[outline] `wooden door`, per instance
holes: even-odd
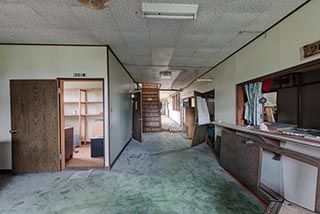
[[[59,171],[60,167],[59,152],[60,154],[59,137],[59,122],[58,99],[58,88],[56,80],[10,80],[11,113],[12,152],[13,173],[33,173]]]
[[[133,107],[133,138],[140,142],[142,142],[142,129],[143,131],[142,122],[142,97],[141,92],[139,92],[134,94]]]
[[[205,96],[201,93],[196,91],[194,91],[195,109],[195,127],[193,136],[191,144],[191,148],[192,147],[205,142],[206,138],[207,131],[208,127],[208,125],[199,125],[198,110],[197,96],[198,97],[203,97]]]

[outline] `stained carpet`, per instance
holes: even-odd
[[[0,177],[0,213],[62,213],[88,213],[92,214],[105,213],[111,214],[116,213],[122,214],[141,213],[176,214],[180,213],[189,214],[205,213],[212,214],[258,214],[263,213],[264,208],[257,199],[250,194],[232,178],[227,175],[218,164],[210,148],[204,144],[191,149],[184,149],[190,142],[177,133],[161,132],[163,133],[144,133],[144,143],[131,142],[111,171],[95,169],[87,178],[71,180],[67,179],[76,171],[71,170],[55,173],[29,174],[10,177],[4,176]],[[177,152],[164,152],[177,149]],[[158,155],[149,154],[163,152]]]

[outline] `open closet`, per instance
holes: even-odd
[[[64,150],[65,166],[73,168],[80,167],[104,167],[104,107],[103,84],[103,80],[61,80],[60,84],[62,85],[61,92],[63,94],[61,102],[61,115],[63,112],[63,117],[60,117],[64,126],[64,145],[60,145]]]

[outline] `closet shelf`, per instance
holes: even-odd
[[[81,104],[101,104],[104,102],[102,101],[81,101]]]
[[[66,114],[63,116],[70,117],[79,117],[79,114]]]

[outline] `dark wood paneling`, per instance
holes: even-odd
[[[243,125],[245,124],[244,117],[244,96],[245,98],[244,86],[242,85],[237,85],[236,88],[236,124],[239,125]]]
[[[206,138],[207,131],[208,127],[208,125],[196,125],[194,128],[194,132],[192,140],[191,147],[198,145],[205,142]]]
[[[59,171],[60,167],[59,154],[60,150],[59,141],[59,131],[58,126],[59,122],[58,105],[58,89],[56,80],[10,80],[11,110],[11,128],[17,130],[17,133],[12,135],[12,147],[13,169],[14,173],[33,173]]]
[[[262,157],[262,149],[255,144],[246,144],[244,143],[246,139],[240,136],[237,136],[235,132],[223,129],[222,134],[221,148],[220,155],[220,162],[222,166],[253,192],[257,193],[259,189],[261,157]]]
[[[302,118],[302,127],[307,128],[320,129],[320,101],[319,97],[320,87],[320,82],[319,84],[307,85],[302,87],[302,110],[301,114]]]
[[[298,97],[298,88],[289,88],[285,89],[282,89],[278,90],[277,96],[278,104],[277,102],[278,116],[278,121],[279,123],[298,124]]]
[[[207,131],[208,127],[208,125],[198,125],[199,120],[198,115],[198,108],[197,97],[205,97],[204,94],[196,91],[194,91],[195,106],[194,111],[194,121],[195,125],[194,128],[194,132],[191,144],[190,146],[192,147],[200,144],[205,142],[206,138]]]
[[[135,98],[132,105],[133,113],[133,138],[140,142],[142,142],[142,116],[143,118],[142,111],[142,103],[141,94],[140,92],[136,94],[135,93]]]
[[[71,159],[73,155],[73,141],[74,133],[74,129],[73,127],[69,127],[64,129],[65,133],[65,161],[67,161]]]

